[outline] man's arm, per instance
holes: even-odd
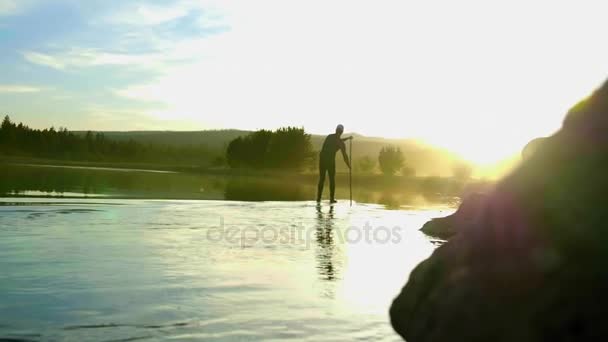
[[[350,163],[349,158],[346,152],[346,148],[344,143],[345,142],[341,141],[340,148],[344,161],[349,168],[351,168],[351,164]]]

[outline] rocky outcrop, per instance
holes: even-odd
[[[458,209],[454,214],[444,217],[435,218],[423,225],[420,230],[426,234],[433,237],[446,240],[457,234],[457,227],[463,227],[474,223],[479,219],[485,200],[486,196],[485,192],[473,192],[463,197],[461,204]],[[547,137],[540,137],[532,140],[526,145],[522,151],[522,160],[526,161],[530,159],[542,145],[546,141]]]
[[[409,342],[440,341],[608,341],[608,326],[604,323],[608,314],[608,216],[605,199],[608,188],[608,83],[590,97],[573,108],[568,114],[559,133],[545,139],[520,167],[496,185],[477,207],[472,219],[453,219],[450,229],[459,233],[439,248],[413,271],[408,282],[394,301],[390,310],[391,321],[396,331]]]
[[[448,239],[457,233],[457,227],[460,227],[475,223],[479,218],[486,194],[476,192],[465,196],[457,211],[453,214],[446,217],[435,218],[425,224],[420,230],[430,236],[442,239]]]
[[[548,138],[544,137],[540,137],[532,140],[524,147],[521,154],[522,158],[524,161],[530,159],[542,145],[545,141]]]

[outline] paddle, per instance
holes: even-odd
[[[353,164],[352,145],[352,139],[351,137],[349,144],[350,165],[349,172],[349,179],[350,199],[350,205],[352,208],[352,172]]]

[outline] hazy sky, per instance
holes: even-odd
[[[519,150],[530,138],[557,130],[568,107],[599,85],[608,74],[608,22],[606,1],[487,1],[416,1],[216,0],[147,1],[103,0],[0,0],[0,112],[35,127],[66,126],[70,129],[119,130],[155,129],[192,130],[212,128],[274,128],[285,125],[303,126],[312,133],[328,133],[339,121],[350,131],[376,136],[420,138],[452,149],[475,161],[492,161]]]

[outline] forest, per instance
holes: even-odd
[[[204,145],[186,145],[178,146],[163,144],[137,142],[132,139],[121,141],[107,138],[103,133],[89,131],[83,134],[76,134],[69,131],[65,128],[33,129],[21,123],[17,124],[11,121],[10,116],[5,116],[0,127],[0,153],[5,156],[14,157],[22,157],[99,162],[122,162],[172,164],[185,164],[202,165],[220,162],[219,153],[209,149]]]
[[[263,130],[259,130],[248,135],[236,138],[229,143],[226,152],[226,160],[229,166],[233,168],[283,169],[300,170],[311,165],[314,160],[315,153],[312,146],[311,140],[311,136],[305,132],[303,128],[289,127],[285,127],[275,131]]]

